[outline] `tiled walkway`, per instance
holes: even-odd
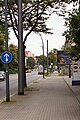
[[[80,120],[80,105],[73,93],[68,86],[64,80],[61,76],[58,76],[53,74],[53,75],[44,79],[37,81],[32,84],[28,90],[29,91],[25,91],[25,95],[21,96],[16,95],[12,97],[11,102],[8,103],[4,102],[1,104],[0,105],[0,120]],[[65,77],[66,81],[68,78]]]

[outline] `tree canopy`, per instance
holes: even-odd
[[[70,12],[69,15],[65,20],[67,21],[65,21],[65,25],[67,28],[67,29],[64,33],[63,35],[66,37],[66,43],[69,44],[67,50],[68,48],[72,56],[76,56],[77,53],[77,56],[80,52],[80,2],[79,5],[78,9],[74,9],[71,14]]]
[[[26,36],[25,34],[24,41],[23,40],[24,44],[29,34],[32,32],[39,33],[37,32],[47,33],[45,34],[50,33],[52,33],[50,28],[47,27],[46,22],[48,18],[49,18],[52,13],[57,12],[55,13],[59,14],[58,11],[58,10],[62,12],[63,15],[65,12],[65,3],[69,3],[68,4],[73,1],[74,1],[74,2],[78,0],[22,0],[22,17],[23,27],[23,31],[26,31]],[[18,38],[18,1],[14,0],[9,0],[8,3],[8,25],[10,28],[11,26],[13,30],[17,38]],[[4,9],[5,11],[4,1],[2,0],[0,0],[0,7],[1,5],[0,14],[1,14],[0,19],[4,21]]]

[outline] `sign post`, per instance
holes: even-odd
[[[8,63],[10,63],[12,59],[12,54],[10,52],[6,51],[1,54],[1,59],[3,63],[6,63],[6,102],[9,102],[10,101],[10,97],[9,86],[9,74],[8,67]]]
[[[8,28],[7,15],[8,5],[7,7],[8,3],[8,0],[4,0],[5,4],[5,48],[7,52],[8,50]],[[9,68],[8,63],[6,63],[6,102],[9,102],[10,101],[9,88]],[[6,56],[6,61],[7,61],[7,57]]]

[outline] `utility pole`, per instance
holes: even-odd
[[[7,8],[8,10],[7,6],[7,2],[9,1],[5,0],[5,34],[6,38],[5,45],[6,51],[8,51],[8,29],[7,16]],[[6,65],[6,102],[9,102],[10,100],[9,86],[9,66],[7,62]]]
[[[48,39],[47,42],[47,76],[48,74],[48,69],[49,65],[48,60]]]
[[[19,65],[18,70],[18,95],[24,95],[24,86],[23,73],[23,33],[22,20],[22,0],[18,0],[18,51],[19,49],[18,56]]]

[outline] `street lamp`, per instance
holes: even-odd
[[[19,67],[18,71],[19,69],[18,73],[19,71],[18,76],[18,95],[24,95],[24,89],[23,76],[23,58],[22,60],[23,56],[23,36],[22,23],[22,0],[18,0],[18,42],[19,56],[18,60],[19,62]]]
[[[48,74],[48,69],[49,65],[48,58],[48,39],[47,42],[47,76]]]
[[[43,79],[44,77],[44,73],[45,75],[44,70],[44,44],[43,39],[40,33],[39,34],[40,36],[42,41],[42,45],[43,55]]]

